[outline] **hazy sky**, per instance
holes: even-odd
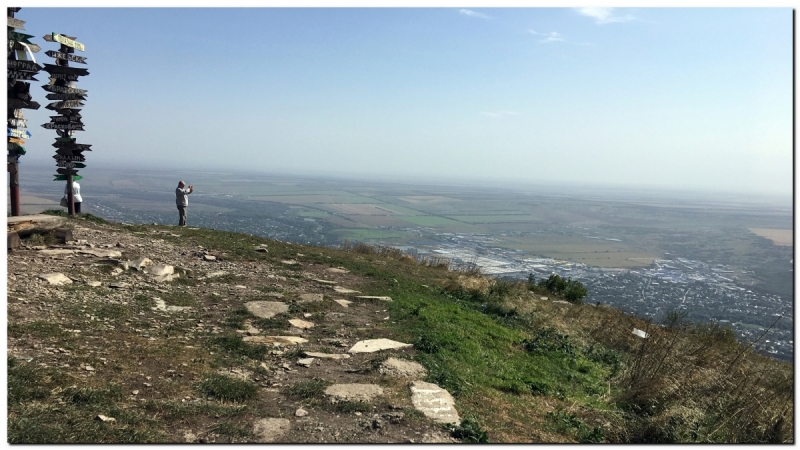
[[[86,131],[77,133],[78,142],[94,145],[80,174],[128,164],[158,168],[215,168],[402,177],[439,176],[460,178],[638,184],[679,188],[746,191],[789,195],[792,191],[792,9],[787,8],[347,8],[57,8],[25,7],[16,15],[43,50],[35,55],[38,63],[53,63],[43,52],[59,48],[40,37],[52,32],[75,36],[85,47],[90,76],[82,77],[77,87],[90,90],[82,115]],[[46,73],[41,71],[30,92],[43,108],[25,113],[32,134],[21,162],[53,161],[55,132],[40,127],[55,113],[44,108]]]

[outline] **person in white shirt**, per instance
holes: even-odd
[[[179,212],[179,226],[186,226],[186,209],[188,205],[188,194],[191,194],[193,191],[193,185],[189,185],[186,189],[184,181],[179,181],[178,187],[176,189],[176,200],[177,208]]]
[[[81,213],[81,208],[82,198],[80,194],[80,186],[77,181],[73,181],[73,201],[76,215]],[[64,191],[65,197],[69,198],[68,197],[68,184],[67,184]]]

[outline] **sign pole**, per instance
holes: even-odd
[[[18,164],[16,157],[13,161],[8,163],[8,171],[10,175],[9,192],[10,196],[11,216],[20,216],[20,198]]]

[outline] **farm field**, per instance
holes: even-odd
[[[773,229],[753,228],[748,229],[757,235],[771,240],[775,245],[782,246],[793,246],[793,230],[789,229]]]

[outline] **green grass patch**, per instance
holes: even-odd
[[[257,387],[253,382],[246,381],[220,374],[214,374],[204,379],[199,385],[198,388],[204,395],[209,396],[221,401],[242,402],[254,398],[257,392]]]
[[[230,355],[258,360],[263,360],[267,353],[267,347],[262,345],[255,344],[251,344],[242,340],[241,336],[231,335],[215,337],[210,339],[210,342],[219,347]]]
[[[322,397],[325,389],[333,383],[327,381],[314,379],[315,380],[302,381],[294,384],[287,389],[287,394],[295,398],[308,399]]]
[[[175,291],[170,291],[162,294],[160,298],[168,305],[174,306],[191,307],[197,306],[197,301],[195,297],[191,294],[187,292]]]

